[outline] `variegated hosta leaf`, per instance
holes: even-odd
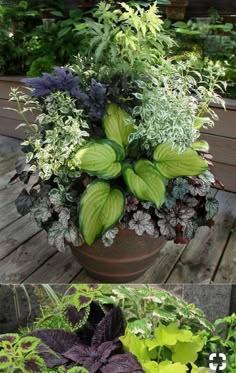
[[[209,146],[208,142],[204,140],[199,140],[195,141],[192,145],[192,148],[197,151],[208,152],[209,152],[210,147]]]
[[[193,176],[198,175],[206,171],[208,168],[207,162],[200,156],[198,154],[194,149],[188,148],[184,151],[180,153],[177,148],[172,148],[170,144],[161,144],[156,147],[153,156],[155,161],[156,161],[155,165],[158,171],[164,176],[169,179],[181,176]]]
[[[129,136],[134,130],[132,122],[132,117],[125,111],[114,103],[109,103],[107,106],[106,114],[104,118],[104,128],[107,138],[114,141],[125,148],[128,144]]]
[[[135,163],[134,168],[130,164],[126,164],[123,168],[123,172],[124,178],[131,192],[140,200],[153,202],[158,208],[162,205],[165,200],[165,185],[162,177],[150,161],[146,160],[141,160]]]
[[[108,229],[117,223],[124,212],[125,206],[125,200],[123,192],[120,189],[111,187],[109,183],[104,181],[96,180],[89,185],[83,194],[81,199],[79,219],[80,229],[84,239],[87,244],[90,245]]]
[[[103,179],[109,179],[117,177],[121,171],[121,162],[124,158],[125,154],[124,153],[123,148],[113,141],[108,140],[104,139],[104,140],[91,141],[77,152],[73,160],[73,164],[81,169],[91,175],[95,175]]]

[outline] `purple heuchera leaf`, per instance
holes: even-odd
[[[123,335],[125,330],[124,321],[121,309],[117,307],[110,310],[106,315],[99,323],[97,326],[93,337],[91,343],[92,346],[98,346],[102,343],[108,341],[112,341],[119,338],[122,334]]]
[[[75,335],[73,334],[60,329],[43,329],[41,330],[37,330],[33,331],[30,335],[38,338],[42,340],[42,342],[56,352],[61,353],[68,351],[71,347],[77,343],[79,343],[80,339]]]

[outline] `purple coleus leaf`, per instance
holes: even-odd
[[[90,311],[88,319],[85,325],[77,331],[77,334],[83,344],[90,345],[93,336],[96,328],[99,323],[104,317],[104,312],[98,303],[94,302],[91,302],[90,307]]]
[[[86,320],[87,316],[87,308],[82,308],[82,309],[78,311],[76,307],[72,305],[70,305],[66,307],[64,311],[64,315],[67,321],[74,327],[76,327],[78,324],[78,328],[81,322],[82,323],[85,318]]]
[[[57,353],[50,348],[44,344],[42,344],[37,347],[37,351],[40,356],[41,357],[42,357],[48,368],[52,368],[64,365],[69,361],[59,353]]]
[[[41,330],[37,330],[33,331],[30,335],[38,338],[42,340],[43,343],[49,347],[54,351],[59,353],[63,353],[67,351],[74,345],[80,342],[80,341],[79,337],[74,334],[65,331],[60,329],[43,329]]]
[[[143,369],[141,367],[135,358],[130,353],[126,353],[124,354],[118,354],[111,357],[106,365],[100,368],[101,372],[104,373],[134,373],[132,372],[140,373],[144,373]]]
[[[121,344],[118,342],[110,341],[112,342],[105,342],[101,344],[101,345],[97,347],[93,346],[87,346],[83,344],[78,344],[72,347],[70,350],[63,354],[63,356],[70,360],[71,360],[77,364],[79,364],[85,368],[89,370],[90,373],[95,373],[99,371],[102,366],[107,364],[112,353],[116,351],[120,350]]]
[[[93,346],[98,346],[102,343],[108,341],[112,341],[119,338],[120,336],[124,334],[125,330],[124,320],[123,315],[121,309],[117,307],[110,310],[106,315],[99,323],[97,326],[92,339],[91,344]]]

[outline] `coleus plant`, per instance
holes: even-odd
[[[164,34],[161,26],[162,22],[154,5],[147,10],[122,3],[123,11],[100,3],[97,24],[94,18],[86,21],[94,31],[104,24],[104,31],[114,23],[114,37],[109,39],[110,58],[114,59],[113,64],[109,66],[109,57],[100,59],[90,56],[81,56],[77,64],[69,68],[55,68],[54,74],[45,74],[40,78],[27,79],[25,83],[31,88],[30,96],[14,90],[10,98],[17,101],[28,135],[23,144],[28,170],[19,164],[16,173],[26,184],[33,173],[40,177],[30,190],[24,189],[15,203],[22,216],[30,212],[40,226],[47,230],[50,244],[64,252],[72,243],[75,247],[84,244],[91,245],[101,236],[105,246],[110,246],[120,229],[132,229],[137,235],[148,234],[154,237],[162,236],[177,243],[185,243],[192,239],[198,227],[202,225],[211,226],[219,204],[209,192],[210,188],[217,181],[208,169],[212,164],[208,145],[205,141],[197,140],[201,126],[213,125],[213,119],[203,116],[208,111],[214,120],[216,117],[208,105],[210,100],[221,102],[212,90],[217,81],[215,77],[208,91],[204,85],[198,87],[194,78],[183,73],[184,67],[176,66],[166,60],[159,36]],[[141,54],[136,51],[134,62],[128,47],[129,37],[138,26],[140,39],[135,41],[141,50],[146,50],[141,62]],[[37,109],[41,111],[34,125],[28,122],[26,116],[27,111],[33,112]],[[123,57],[127,73],[112,70]],[[86,28],[85,37],[89,43],[94,37]],[[164,96],[165,100],[162,104],[165,109],[157,105]]]

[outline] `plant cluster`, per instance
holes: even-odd
[[[209,107],[210,101],[223,102],[214,91],[218,78],[212,73],[207,82],[200,76],[196,79],[186,71],[187,63],[174,64],[165,58],[163,45],[168,40],[162,28],[162,23],[155,4],[146,9],[137,6],[131,7],[122,2],[117,9],[102,2],[94,14],[95,19],[86,20],[90,30],[83,29],[92,47],[88,56],[82,54],[71,68],[55,68],[52,74],[45,73],[39,78],[26,79],[25,83],[32,89],[28,96],[14,89],[10,99],[16,101],[24,121],[21,125],[27,130],[27,136],[23,144],[27,167],[19,165],[17,172],[26,184],[32,174],[38,175],[38,181],[28,190],[24,189],[17,200],[17,210],[24,215],[30,212],[40,226],[47,230],[50,243],[63,252],[71,244],[91,244],[101,236],[106,246],[110,246],[120,229],[132,229],[137,235],[147,234],[155,238],[163,234],[166,239],[184,243],[189,241],[201,225],[211,226],[218,207],[217,202],[209,192],[210,187],[217,182],[209,170],[212,165],[208,143],[198,140],[200,127],[212,126],[217,117]],[[111,27],[114,32],[113,38],[104,44],[100,39],[104,34],[106,27]],[[27,113],[40,110],[35,123],[31,124],[27,119]],[[93,44],[95,36],[91,30],[97,29],[101,34]],[[117,71],[117,66],[125,66],[125,73]],[[127,43],[131,35],[134,44],[132,48]],[[101,59],[97,54],[97,47],[101,52]]]
[[[42,316],[36,321],[31,329],[23,330],[19,335],[15,334],[1,335],[0,340],[0,372],[7,373],[10,365],[13,372],[23,372],[114,373],[149,372],[166,373],[202,373],[208,372],[209,354],[216,351],[224,351],[228,358],[227,372],[233,372],[235,361],[235,315],[216,321],[215,325],[209,323],[202,312],[193,305],[187,303],[164,291],[148,287],[138,288],[129,288],[122,286],[112,287],[108,285],[73,285],[62,295],[53,294],[54,304],[44,306],[42,310]],[[226,324],[227,328],[223,334],[217,327],[221,324]],[[140,302],[134,302],[135,298]]]
[[[201,73],[208,74],[208,69],[212,69],[213,65],[219,72],[221,78],[227,82],[227,86],[226,97],[236,98],[236,73],[235,75],[236,61],[235,49],[236,43],[236,31],[235,24],[224,21],[217,12],[216,10],[210,9],[208,18],[202,19],[190,20],[186,22],[176,22],[172,24],[169,20],[165,20],[165,27],[169,30],[171,35],[176,39],[177,43],[169,52],[175,59],[181,60],[191,60],[193,63],[193,69],[197,70]]]

